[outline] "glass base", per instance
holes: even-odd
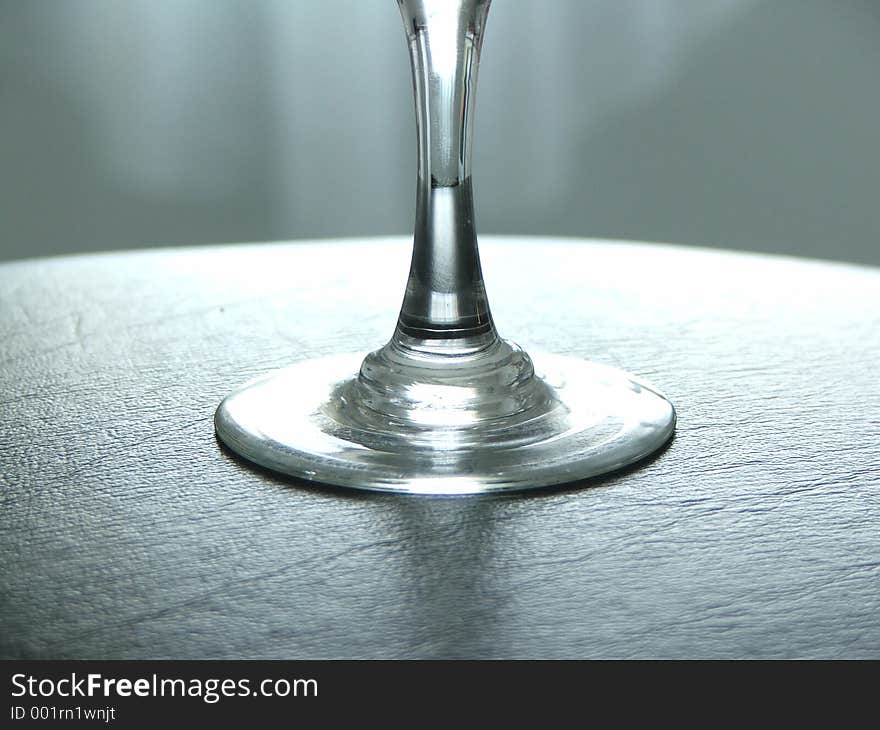
[[[663,446],[673,435],[675,420],[674,406],[650,385],[622,371],[573,357],[539,354],[533,360],[515,345],[501,341],[463,358],[429,354],[420,365],[409,354],[403,363],[391,345],[371,354],[340,355],[302,362],[254,380],[226,398],[215,413],[215,429],[220,439],[241,456],[264,467],[310,481],[358,489],[419,494],[454,495],[522,490],[570,483],[607,473],[637,462]]]

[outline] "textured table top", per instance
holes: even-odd
[[[880,315],[880,270],[839,264],[658,245],[485,236],[481,239],[487,285],[500,332],[524,346],[588,357],[644,376],[666,392],[679,412],[677,435],[670,447],[643,467],[580,486],[499,497],[403,497],[310,486],[252,468],[219,447],[211,418],[221,398],[246,379],[302,358],[379,347],[392,334],[410,255],[406,239],[225,246],[37,260],[0,265],[0,484],[3,502],[0,514],[0,655],[10,658],[880,657]]]

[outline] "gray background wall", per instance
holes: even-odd
[[[415,134],[408,64],[402,27],[394,0],[0,0],[0,259],[138,246],[406,233],[413,226]],[[488,21],[477,101],[474,170],[478,228],[481,232],[609,237],[678,242],[880,263],[880,0],[495,0]]]

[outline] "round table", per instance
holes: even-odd
[[[610,477],[562,488],[504,496],[437,498],[364,493],[301,483],[248,465],[217,444],[211,418],[220,399],[245,380],[303,358],[380,347],[392,333],[409,263],[409,239],[395,238],[164,249],[14,262],[0,266],[0,385],[2,470],[0,652],[6,658],[303,658],[880,657],[880,324],[880,270],[834,263],[653,244],[486,236],[481,239],[484,271],[496,321],[502,335],[528,348],[574,355],[621,367],[656,384],[676,405],[679,421],[674,442],[649,463]]]

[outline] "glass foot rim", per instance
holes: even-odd
[[[319,414],[323,402],[340,382],[356,376],[365,352],[306,360],[255,379],[228,395],[218,407],[214,420],[217,437],[238,456],[272,471],[317,484],[371,491],[444,496],[522,491],[577,483],[632,466],[665,446],[675,433],[676,409],[653,385],[622,370],[569,356],[531,353],[537,374],[553,387],[565,407],[566,423],[552,437],[524,446],[505,447],[494,433],[492,443],[459,449],[415,452],[405,432],[396,437],[392,430],[378,447],[346,440],[322,430]]]

